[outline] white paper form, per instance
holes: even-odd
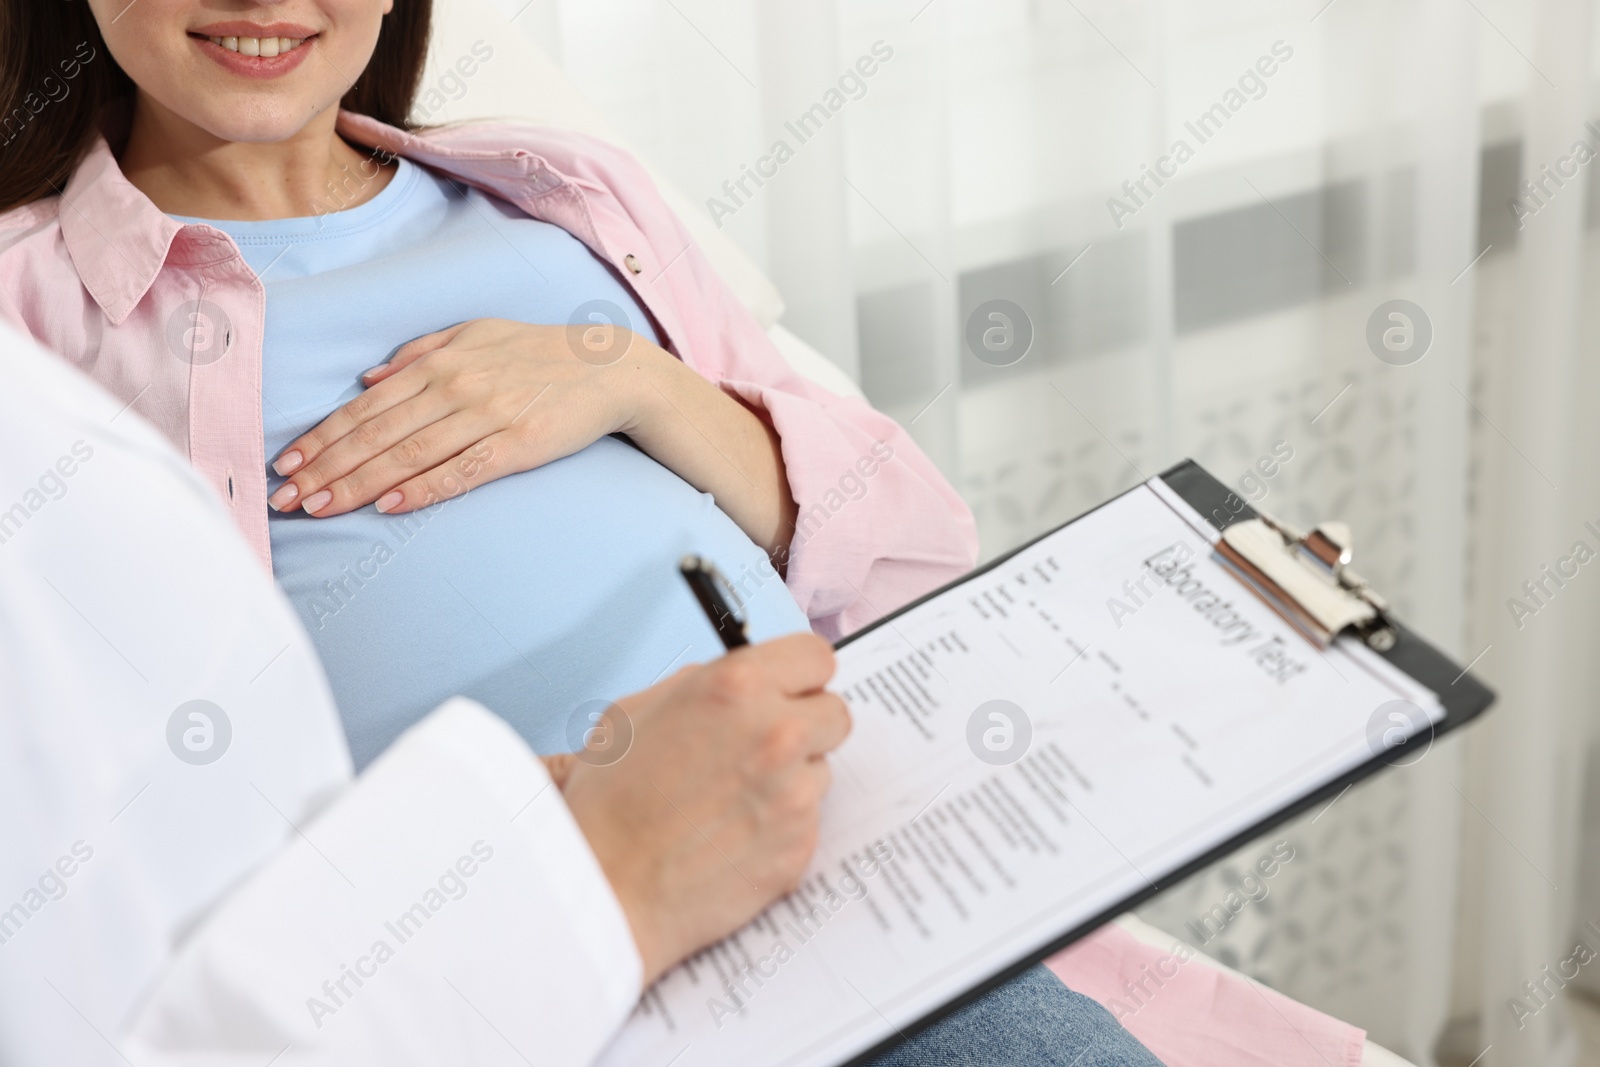
[[[1388,703],[1406,699],[1434,723],[1444,714],[1434,695],[1351,639],[1319,652],[1211,557],[1212,531],[1183,503],[1147,484],[842,648],[834,687],[851,706],[855,731],[833,758],[836,782],[825,803],[821,845],[803,886],[732,937],[689,960],[652,988],[600,1063],[644,1067],[836,1065],[875,1045],[1013,963],[1374,756],[1370,725]]]

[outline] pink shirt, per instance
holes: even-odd
[[[709,379],[764,413],[779,434],[791,492],[801,511],[787,571],[787,585],[819,634],[838,637],[971,569],[977,555],[975,524],[964,502],[900,426],[859,399],[838,397],[796,373],[715,272],[640,165],[626,152],[581,134],[510,124],[471,124],[413,135],[351,112],[340,112],[338,131],[350,141],[394,153],[484,190],[574,235],[618,272],[656,322],[664,347]],[[260,388],[265,289],[228,236],[209,226],[181,224],[166,215],[125,179],[106,140],[98,139],[61,194],[0,215],[0,314],[90,375],[174,442],[223,500],[258,557],[270,567]],[[197,346],[191,333],[197,301],[222,334]]]
[[[1365,1032],[1198,957],[1197,950],[1174,938],[1167,952],[1140,941],[1117,924],[1108,924],[1044,962],[1071,989],[1099,1002],[1167,1067],[1359,1067],[1365,1055]]]

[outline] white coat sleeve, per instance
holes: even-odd
[[[639,993],[640,965],[624,916],[589,848],[540,762],[502,721],[470,701],[455,699],[408,732],[327,809],[245,883],[227,896],[189,938],[131,1027],[130,1057],[138,1064],[195,1064],[219,1049],[260,1064],[287,1048],[279,1063],[367,1065],[534,1063],[555,1066],[588,1064],[623,1020]]]
[[[212,492],[151,428],[80,375],[0,326],[0,701],[0,1064],[95,1067],[229,1067],[588,1064],[635,1004],[642,970],[623,911],[542,763],[503,721],[469,700],[448,701],[355,778],[336,710],[310,640]]]

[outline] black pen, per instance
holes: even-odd
[[[727,651],[748,645],[747,624],[729,604],[722,591],[724,581],[713,564],[696,555],[686,555],[680,563],[680,571]]]

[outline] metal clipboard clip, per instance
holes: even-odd
[[[1352,631],[1376,651],[1388,651],[1396,642],[1396,629],[1387,614],[1388,603],[1348,566],[1352,553],[1352,533],[1343,522],[1324,522],[1307,534],[1258,512],[1258,517],[1234,523],[1223,530],[1215,550],[1221,561],[1262,599],[1317,646],[1326,649],[1341,632]]]

